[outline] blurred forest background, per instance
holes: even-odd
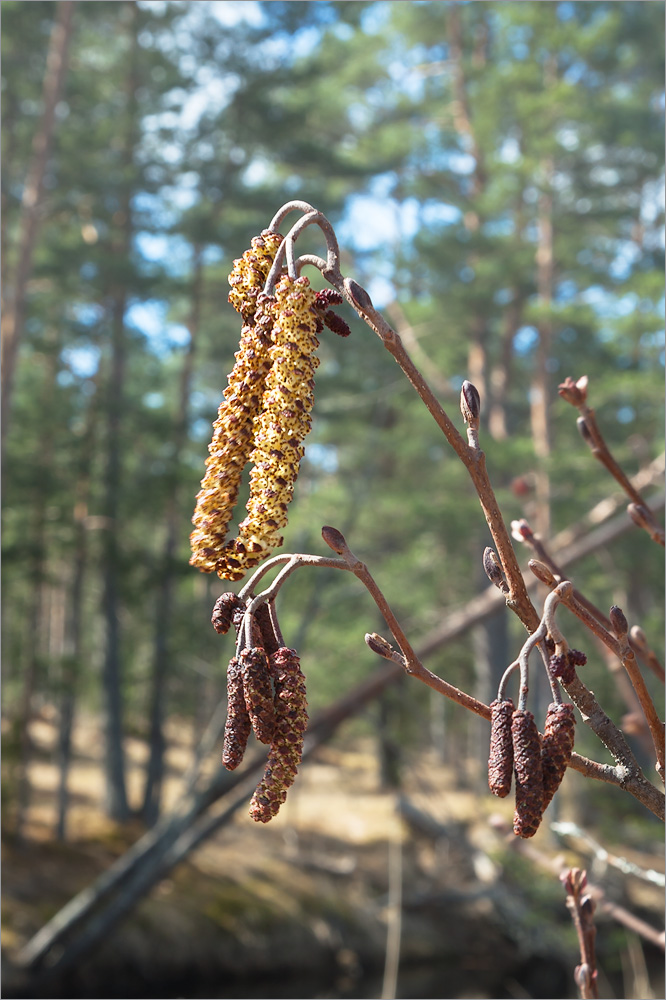
[[[35,743],[35,722],[49,720],[55,734],[47,756],[59,795],[45,840],[77,840],[77,805],[67,790],[76,720],[100,718],[99,804],[114,823],[149,826],[162,814],[170,736],[180,728],[194,742],[225,693],[225,664],[233,648],[208,625],[213,600],[227,585],[188,567],[190,522],[211,429],[241,328],[227,300],[230,267],[285,200],[304,198],[330,217],[341,241],[343,271],[365,285],[453,416],[463,378],[478,386],[483,406],[482,443],[506,521],[523,516],[549,542],[618,490],[577,433],[574,411],[556,397],[564,376],[590,376],[590,399],[609,445],[629,476],[649,467],[663,451],[664,309],[664,5],[660,2],[161,2],[2,3],[3,556],[3,832],[24,849],[35,832],[33,767],[46,753]],[[490,538],[466,472],[375,336],[344,306],[353,335],[345,341],[323,333],[314,417],[285,537],[285,550],[326,554],[320,527],[335,524],[372,571],[415,645],[487,586],[480,557]],[[361,585],[344,573],[298,572],[280,594],[279,609],[286,642],[299,648],[313,714],[378,669],[362,635],[383,625]],[[399,787],[408,763],[429,752],[450,764],[459,785],[484,798],[487,725],[409,681],[385,693],[336,736],[339,745],[370,739],[383,783]],[[617,603],[663,653],[663,561],[646,534],[632,527],[572,567],[574,582],[604,610]],[[487,702],[518,647],[522,627],[504,611],[430,654],[428,667]],[[645,809],[621,790],[574,778],[567,817],[637,850],[662,839]],[[569,642],[588,651],[590,685],[616,722],[628,711],[613,674],[577,623],[567,624]],[[142,766],[129,784],[126,749],[129,738],[145,742]],[[596,739],[578,725],[577,750],[607,760]],[[298,251],[323,252],[308,230]]]

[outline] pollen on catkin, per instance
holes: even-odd
[[[245,702],[241,669],[238,659],[234,656],[229,664],[227,672],[227,717],[225,726],[222,762],[227,769],[234,770],[242,762],[251,729],[251,723]]]
[[[231,579],[267,558],[283,541],[281,531],[287,523],[287,514],[304,451],[302,443],[311,426],[311,411],[314,400],[314,373],[320,362],[314,353],[320,342],[316,335],[322,324],[322,316],[329,305],[320,299],[305,277],[294,279],[284,275],[277,284],[274,297],[262,304],[272,323],[272,345],[269,351],[270,365],[261,402],[253,423],[253,446],[249,458],[254,465],[250,475],[250,496],[246,507],[248,516],[240,523],[238,537],[226,545],[224,558],[218,563],[218,573]]]
[[[225,547],[227,530],[238,496],[242,473],[253,445],[252,427],[260,406],[271,361],[268,353],[272,343],[270,334],[271,318],[260,308],[263,287],[283,236],[265,230],[260,237],[253,238],[252,245],[235,264],[229,279],[232,288],[228,299],[244,320],[236,360],[215,421],[204,475],[192,519],[195,528],[190,537],[192,553],[189,563],[206,572],[218,571]],[[245,574],[236,572],[225,563],[225,576],[230,579],[239,579]]]
[[[513,768],[513,749],[511,723],[515,707],[512,699],[494,700],[490,705],[491,717],[490,749],[488,763],[488,784],[491,792],[498,797],[506,797],[509,793],[511,788]]]
[[[263,647],[253,647],[242,651],[239,658],[242,674],[243,688],[246,708],[256,737],[261,743],[270,744],[274,735],[275,721],[275,708],[269,659]]]
[[[275,684],[275,730],[263,778],[255,790],[250,806],[250,814],[256,822],[268,822],[276,815],[286,798],[288,788],[293,784],[302,758],[304,735],[308,721],[305,679],[300,668],[300,661],[295,650],[282,647],[269,658]]]
[[[513,833],[522,838],[532,837],[536,832],[540,824],[543,812],[543,777],[541,757],[540,737],[532,712],[519,709],[514,712],[511,725],[514,760],[515,790],[515,806],[513,824]]]
[[[543,738],[541,744],[541,756],[543,775],[543,810],[547,807],[559,787],[572,755],[574,745],[575,729],[574,706],[568,703],[557,704],[552,702],[547,709]]]

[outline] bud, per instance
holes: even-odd
[[[509,589],[506,583],[501,565],[494,550],[490,547],[486,547],[483,554],[483,564],[484,570],[489,580],[504,593],[508,593]]]
[[[257,739],[264,744],[269,744],[273,736],[275,724],[275,711],[268,656],[262,647],[254,647],[242,651],[239,660],[241,668],[246,709]]]
[[[513,751],[511,723],[515,707],[511,699],[493,701],[490,705],[491,717],[490,749],[488,763],[488,783],[491,793],[499,797],[505,797],[509,794],[511,787],[513,767]]]
[[[322,529],[322,538],[331,549],[338,554],[342,554],[347,550],[347,545],[343,535],[339,530],[331,526],[324,526]]]
[[[623,639],[627,636],[629,629],[628,623],[625,615],[621,608],[615,605],[610,608],[609,616],[612,627],[618,639]]]
[[[235,656],[229,663],[227,671],[227,696],[228,700],[227,713],[224,735],[222,762],[227,769],[234,770],[242,762],[251,728],[251,724],[245,703],[240,665],[238,660]]]
[[[557,581],[551,570],[541,561],[534,559],[530,559],[528,562],[528,566],[535,577],[547,586],[552,587],[556,585]]]
[[[367,291],[353,279],[349,278],[344,278],[344,286],[354,305],[364,312],[373,309],[372,301]]]
[[[286,798],[287,791],[295,779],[302,757],[304,736],[308,718],[305,679],[300,669],[300,662],[295,650],[281,647],[270,658],[271,671],[275,681],[275,723],[274,734],[263,778],[255,790],[250,806],[250,814],[256,822],[268,822],[276,815]]]
[[[588,445],[593,446],[594,442],[593,438],[586,420],[582,415],[577,418],[577,427],[580,434],[583,439]]]
[[[532,837],[536,832],[540,824],[543,811],[543,776],[541,758],[540,738],[532,713],[519,709],[514,712],[511,725],[514,761],[515,787],[515,806],[513,824],[514,834],[522,838]]]
[[[574,381],[571,377],[567,377],[563,383],[559,385],[558,392],[560,396],[572,405],[579,407],[586,405],[587,398],[588,376],[581,376],[578,380]]]
[[[528,522],[524,519],[520,519],[511,521],[511,533],[513,538],[518,541],[525,541],[533,538],[533,532]]]
[[[480,417],[481,403],[479,392],[471,382],[465,380],[461,388],[460,405],[461,412],[466,423],[472,426],[478,427]]]
[[[385,658],[391,659],[394,651],[390,643],[380,635],[376,633],[365,634],[365,641],[367,645],[372,651]]]
[[[211,618],[212,625],[218,634],[226,634],[228,631],[234,619],[234,612],[244,610],[245,606],[242,600],[234,592],[229,592],[221,595],[216,599]]]
[[[552,703],[548,706],[541,748],[544,793],[543,810],[547,807],[559,787],[572,755],[574,744],[575,717],[573,705],[567,703],[561,704]]]

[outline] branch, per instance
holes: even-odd
[[[628,508],[628,512],[636,524],[646,530],[652,539],[663,547],[666,543],[664,531],[657,523],[643,498],[612,455],[598,426],[595,413],[587,404],[588,376],[582,376],[576,382],[569,376],[558,388],[559,395],[567,402],[578,409],[580,415],[577,421],[579,431],[595,458],[603,464],[620,485],[631,501]]]

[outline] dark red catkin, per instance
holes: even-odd
[[[548,708],[545,721],[544,734],[541,746],[541,755],[543,775],[543,810],[550,803],[562,780],[573,752],[575,723],[574,708],[572,704],[566,703],[561,704],[551,703]]]
[[[515,806],[513,824],[514,834],[522,838],[532,837],[536,832],[540,824],[543,812],[543,776],[541,758],[540,736],[531,712],[519,709],[514,712],[511,725],[514,758],[515,790]]]
[[[214,629],[220,634],[226,634],[231,626],[234,616],[234,612],[239,613],[244,610],[245,606],[242,600],[234,592],[227,592],[219,596],[216,601],[213,610],[211,620]]]
[[[234,770],[242,762],[251,728],[250,718],[245,703],[241,670],[238,659],[234,656],[229,664],[227,672],[227,694],[228,698],[227,717],[225,726],[222,762],[227,769]]]
[[[273,738],[275,723],[275,714],[274,699],[269,661],[266,651],[261,647],[253,647],[242,651],[239,658],[241,668],[246,708],[257,739],[264,744],[270,744]]]
[[[513,750],[511,722],[515,707],[512,699],[500,700],[495,699],[490,705],[491,718],[490,749],[488,763],[488,783],[491,793],[499,797],[506,797],[509,793],[511,788],[513,768]]]
[[[276,815],[286,798],[288,788],[293,784],[302,757],[304,736],[308,718],[305,679],[300,669],[300,662],[295,650],[281,647],[270,658],[276,690],[275,700],[276,716],[274,736],[263,778],[255,790],[250,806],[250,814],[255,821],[267,823]]]

